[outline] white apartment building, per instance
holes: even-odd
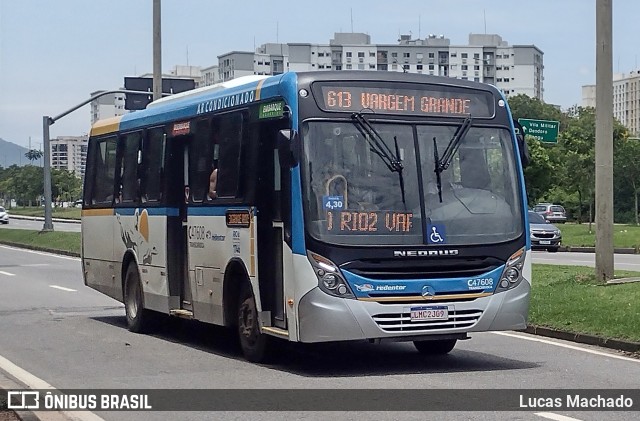
[[[201,69],[201,75],[200,80],[196,87],[210,86],[217,83],[221,81],[219,75],[219,65],[214,65]]]
[[[247,75],[275,75],[286,71],[365,70],[410,72],[452,77],[492,84],[508,95],[524,94],[542,100],[544,92],[543,81],[543,52],[534,45],[510,45],[497,34],[470,34],[468,45],[450,45],[450,40],[442,35],[430,35],[423,39],[413,39],[408,35],[402,35],[396,44],[372,44],[370,36],[363,33],[335,33],[329,44],[291,43],[283,44],[264,44],[252,52],[234,51],[218,56],[219,81],[225,81]]]
[[[75,172],[76,175],[82,178],[84,177],[87,153],[88,136],[60,136],[50,141],[51,153],[51,168],[64,169]]]
[[[91,107],[91,126],[97,121],[103,119],[122,115],[128,112],[125,108],[125,95],[118,93],[110,93],[112,94],[107,94],[100,97],[90,103]],[[89,95],[92,97],[105,91],[102,90],[93,92]]]
[[[623,125],[635,136],[640,136],[640,70],[636,70],[629,73],[630,74],[618,73],[613,75],[613,113],[615,118]],[[586,85],[582,87],[582,106],[596,107],[596,85]]]

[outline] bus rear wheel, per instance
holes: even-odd
[[[239,296],[238,313],[238,333],[240,345],[244,356],[247,360],[256,363],[263,363],[273,359],[274,338],[264,334],[260,330],[257,308],[253,294],[248,283],[245,283]]]
[[[429,355],[444,355],[449,353],[455,346],[458,340],[454,339],[447,339],[443,340],[421,341],[413,341],[414,345],[418,351],[422,354]]]
[[[152,315],[149,310],[144,309],[144,304],[142,288],[136,264],[130,264],[127,269],[124,285],[124,301],[127,324],[128,328],[131,332],[140,333],[150,330]]]

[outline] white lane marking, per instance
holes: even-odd
[[[70,256],[62,255],[51,253],[38,251],[22,248],[13,247],[4,245],[0,245],[0,248],[4,248],[16,251],[31,253],[50,257],[55,257],[68,260],[80,261],[80,258]]]
[[[547,412],[540,412],[538,413],[533,413],[536,415],[545,418],[557,421],[582,421],[578,419],[553,413]]]
[[[68,288],[55,285],[50,285],[51,288],[53,288],[65,291],[72,292],[77,292],[77,290]]]
[[[4,271],[0,271],[0,274],[8,276],[15,276],[15,274],[8,272]]]
[[[48,266],[51,264],[45,263],[37,263],[33,264],[28,264],[20,265],[20,267],[37,267]]]
[[[16,365],[4,357],[0,356],[0,368],[31,389],[39,389],[56,390],[53,386]],[[70,419],[82,421],[104,421],[103,419],[90,411],[66,412],[61,412]],[[57,412],[38,412],[38,417],[37,418],[43,421],[50,420],[58,420],[60,419]]]
[[[531,337],[520,334],[504,332],[491,332],[491,333],[510,337],[532,341],[539,342],[556,346],[575,350],[593,354],[596,355],[608,357],[637,363],[640,363],[640,359],[637,359],[605,352],[599,351],[592,349],[580,347],[544,339],[539,338],[535,337]]]

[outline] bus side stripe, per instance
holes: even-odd
[[[261,92],[262,86],[265,80],[265,79],[258,81],[258,83],[256,89],[255,100],[258,101],[259,101],[261,96]]]
[[[178,208],[168,207],[144,207],[140,206],[140,207],[115,208],[115,212],[121,215],[126,216],[130,216],[135,215],[136,210],[140,212],[145,209],[149,216],[179,216],[179,212]]]
[[[241,210],[248,211],[251,209],[247,207],[243,207],[223,206],[225,207],[217,206],[199,206],[195,207],[189,207],[187,212],[188,216],[225,216],[228,210]]]
[[[85,209],[81,211],[81,213],[82,217],[89,216],[113,216],[114,214],[114,210],[113,208],[110,208],[106,209]]]

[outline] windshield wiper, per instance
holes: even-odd
[[[439,157],[436,138],[433,138],[434,146],[434,161],[438,193],[440,202],[442,203],[441,173],[448,168],[463,139],[471,127],[472,121],[470,113],[456,130],[453,136],[449,142],[441,158]]]
[[[356,124],[355,125],[369,144],[372,151],[379,156],[390,171],[398,173],[403,203],[405,203],[405,194],[403,174],[403,165],[400,158],[399,148],[396,135],[394,136],[395,154],[389,147],[381,136],[373,126],[369,122],[362,113],[353,113],[352,118]]]
[[[400,160],[399,156],[395,156],[392,150],[387,145],[375,128],[367,120],[362,113],[354,113],[351,118],[358,123],[356,126],[370,144],[374,152],[380,156],[387,167],[393,172],[401,172],[403,169],[403,165]],[[397,148],[397,140],[396,142],[396,150]]]

